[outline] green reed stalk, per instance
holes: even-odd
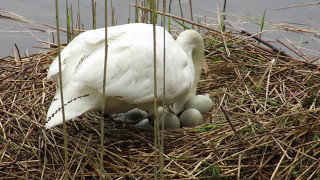
[[[74,23],[73,12],[73,8],[71,4],[70,9],[71,23],[71,31],[70,29],[71,33],[71,41],[73,39],[75,34],[74,31]]]
[[[138,23],[139,21],[139,8],[140,4],[139,0],[136,0],[136,4],[137,6],[135,8],[135,22]]]
[[[81,27],[81,19],[80,14],[81,16],[80,9],[80,0],[78,0],[78,5],[77,3],[78,7],[78,11],[77,16],[78,27],[75,28],[79,28],[78,29],[80,33]]]
[[[71,41],[71,37],[70,26],[70,13],[68,0],[66,0],[66,10],[67,24],[67,44]]]
[[[157,21],[157,18],[158,14],[154,11],[150,11],[151,23],[155,23],[156,25]],[[156,4],[155,0],[149,0],[147,1],[148,7],[149,9],[153,9],[153,7],[155,11],[156,9],[155,4]]]
[[[190,11],[191,19],[192,23],[193,22],[194,18],[193,20],[193,12],[192,8],[193,10],[192,5],[192,0],[189,0]],[[192,24],[192,29],[194,29],[194,25]]]
[[[223,8],[222,13],[222,18],[220,26],[221,26],[223,32],[225,32],[225,27],[224,22],[226,19],[226,12],[227,0],[224,0]]]
[[[262,32],[264,27],[265,21],[266,9],[265,9],[263,14],[261,22],[260,31],[261,32]],[[261,38],[262,34],[263,33],[260,33],[259,37]],[[259,43],[260,43],[260,42],[259,41]]]
[[[92,16],[93,24],[92,28],[95,29],[96,29],[96,4],[95,0],[92,0]]]
[[[168,17],[168,32],[171,33],[171,19],[172,18]],[[169,15],[171,12],[172,0],[170,0],[169,5]],[[163,13],[163,16],[165,16],[165,13]],[[179,4],[180,2],[180,0],[179,0]]]

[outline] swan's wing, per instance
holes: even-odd
[[[85,87],[80,83],[74,82],[70,82],[65,86],[63,87],[64,97],[64,101],[65,119],[68,120],[73,119],[81,115],[85,112],[92,110],[97,110],[101,102],[101,94],[94,89],[89,87]],[[61,98],[60,89],[57,89],[56,93],[49,108],[47,112],[47,122],[45,126],[46,128],[50,128],[63,122],[62,117],[62,113]]]
[[[74,39],[62,50],[61,54],[61,58],[62,66],[61,66],[63,74],[63,80],[64,86],[69,81],[76,68],[79,63],[95,51],[100,48],[104,47],[105,33],[105,28],[100,28],[102,29],[91,30],[84,32],[79,35]],[[127,27],[123,26],[117,26],[113,27],[108,27],[108,42],[111,43],[117,40],[119,36],[126,32]],[[58,83],[59,61],[58,57],[56,57],[50,66],[48,72],[47,79]]]
[[[153,37],[152,26],[147,26],[149,30],[143,29],[131,30],[127,32],[120,37],[113,43],[108,45],[108,56],[107,79],[106,92],[108,96],[116,97],[121,100],[129,103],[136,104],[147,103],[152,102],[154,94],[153,73],[154,64],[153,61]],[[177,44],[170,34],[166,33],[166,58],[167,62],[166,69],[166,99],[169,103],[182,94],[188,92],[191,87],[194,78],[193,65],[184,52]],[[104,53],[104,48],[100,48],[90,55],[83,61],[79,65],[73,75],[73,81],[80,82],[97,89],[101,94],[102,92]],[[158,97],[162,97],[163,73],[163,28],[157,28],[157,70],[158,92]]]

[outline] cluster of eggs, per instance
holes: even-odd
[[[191,127],[197,125],[202,122],[203,117],[202,115],[210,111],[214,104],[212,100],[209,96],[205,95],[196,95],[192,97],[185,103],[183,111],[178,114],[171,113],[166,109],[162,107],[158,107],[159,125],[162,126],[162,121],[164,118],[164,129],[176,129],[182,127]],[[152,127],[152,123],[147,117],[147,113],[138,109],[133,109],[124,114],[124,120],[134,121],[137,120],[141,120],[137,124],[138,127]]]

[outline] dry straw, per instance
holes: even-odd
[[[205,37],[206,56],[208,65],[198,87],[198,94],[210,93],[215,102],[214,108],[205,116],[203,124],[193,128],[186,128],[166,131],[164,138],[164,170],[165,179],[203,179],[221,177],[228,179],[319,179],[319,104],[320,82],[318,65],[281,55],[265,47],[257,45],[254,41],[225,32],[223,34],[230,53],[227,58],[221,32],[208,31]],[[61,125],[46,131],[43,126],[45,122],[47,109],[56,90],[56,85],[46,80],[47,67],[57,55],[57,49],[52,49],[45,52],[21,58],[8,57],[0,59],[0,177],[7,179],[60,179],[64,172],[63,134]],[[106,121],[104,151],[104,169],[113,179],[150,179],[154,177],[154,164],[153,130],[140,129],[128,126],[123,127],[122,122]],[[69,161],[69,177],[75,179],[98,178],[101,173],[99,169],[100,123],[99,114],[90,112],[76,118],[74,122],[67,122]]]

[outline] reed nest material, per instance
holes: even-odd
[[[280,55],[249,40],[226,33],[224,45],[221,34],[215,32],[208,32],[205,37],[207,63],[198,88],[198,94],[209,93],[215,102],[214,108],[205,115],[203,124],[196,127],[165,131],[164,139],[165,165],[164,169],[165,179],[215,179],[219,177],[225,179],[314,179],[319,178],[320,137],[319,130],[319,96],[320,90],[319,69],[318,65]],[[0,179],[59,179],[63,177],[64,169],[64,157],[62,125],[46,131],[43,126],[46,118],[46,113],[56,89],[56,85],[46,80],[48,66],[57,54],[56,48],[43,53],[18,59],[11,57],[0,59]],[[104,169],[113,179],[150,179],[154,177],[154,162],[153,131],[126,126],[119,122],[107,121],[105,133],[105,146]],[[99,169],[100,123],[99,114],[89,112],[67,123],[70,178],[75,179],[97,179],[101,173]],[[230,56],[226,56],[226,46],[230,52]]]

